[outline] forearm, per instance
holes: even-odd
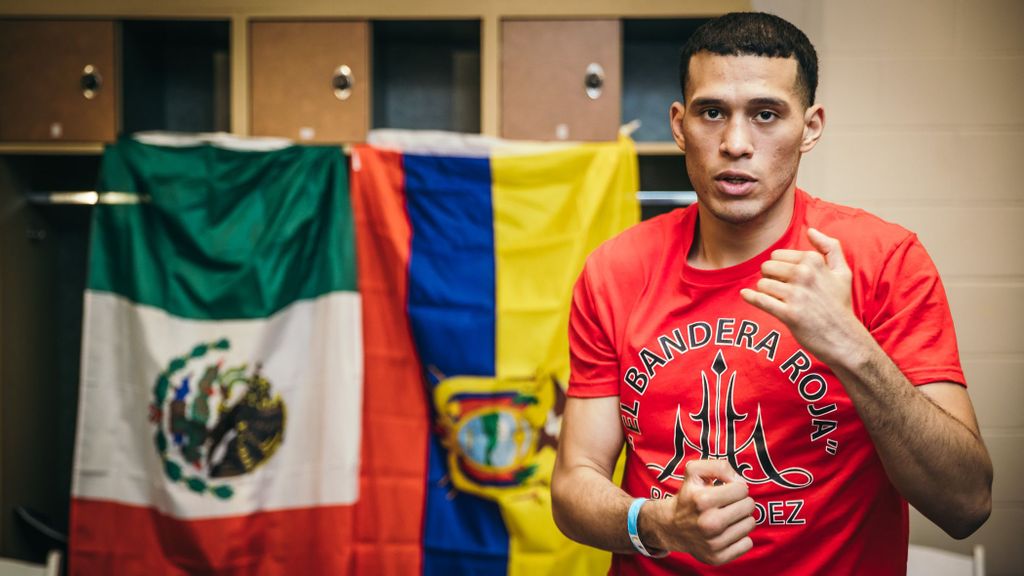
[[[557,465],[552,483],[552,506],[555,522],[562,532],[571,539],[590,546],[618,553],[630,553],[634,551],[626,530],[626,517],[632,498],[600,471],[583,466],[578,466],[572,469],[560,469]]]
[[[611,481],[625,439],[618,423],[619,397],[587,399],[569,397],[565,407],[558,454],[554,468],[551,487],[553,516],[557,526],[569,538],[590,546],[618,553],[635,553],[627,528],[628,511],[634,499]],[[650,554],[660,550],[687,552],[702,562],[716,565],[730,561],[747,552],[753,545],[748,535],[755,525],[752,514],[755,504],[748,494],[747,485],[725,460],[692,460],[685,464],[685,481],[673,498],[650,500],[641,506],[637,520],[638,535]]]
[[[922,513],[954,537],[963,538],[974,532],[988,516],[991,504],[992,465],[983,443],[977,432],[945,410],[912,385],[867,332],[865,337],[840,358],[828,362],[833,371],[842,382],[869,434],[890,479],[903,496]]]

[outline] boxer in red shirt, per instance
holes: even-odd
[[[825,202],[795,187],[800,158],[815,146],[824,129],[824,109],[815,102],[817,55],[805,35],[787,21],[767,14],[736,12],[706,23],[684,47],[680,70],[683,101],[671,105],[671,126],[699,200],[695,205],[646,221],[603,244],[591,255],[575,287],[570,322],[571,375],[552,487],[554,520],[571,539],[614,552],[612,574],[906,574],[909,502],[953,537],[968,537],[987,519],[991,509],[992,468],[966,388],[947,299],[937,270],[914,233],[862,211]],[[612,473],[624,443],[627,459],[621,487],[612,483]]]

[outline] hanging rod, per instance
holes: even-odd
[[[697,197],[695,191],[638,191],[637,198],[642,206],[689,206],[697,201]]]
[[[59,192],[28,192],[26,197],[30,203],[41,205],[93,205],[100,204],[117,205],[147,203],[150,197],[131,192],[121,192],[109,191],[105,192],[87,191],[61,191]],[[696,193],[692,191],[640,191],[635,195],[642,206],[687,206],[697,201]]]
[[[107,191],[103,192],[91,191],[55,191],[51,192],[29,192],[24,195],[31,204],[46,205],[91,205],[102,204],[115,205],[144,203],[149,201],[149,197],[132,192]]]

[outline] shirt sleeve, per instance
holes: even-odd
[[[884,263],[875,285],[874,296],[875,310],[867,325],[872,335],[913,385],[944,381],[966,385],[960,361],[954,326],[945,291],[935,265],[916,236],[911,234],[896,246]]]
[[[567,395],[585,398],[615,396],[619,394],[618,378],[619,362],[610,333],[611,319],[609,313],[602,313],[601,304],[608,305],[595,292],[593,263],[589,262],[575,283],[569,321],[570,377]]]

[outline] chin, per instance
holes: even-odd
[[[755,201],[735,201],[724,203],[717,201],[705,202],[706,210],[717,219],[726,223],[734,225],[740,225],[748,223],[757,219],[766,211],[766,207]]]

